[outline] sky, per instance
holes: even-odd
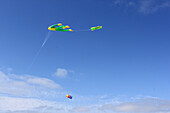
[[[1,0],[0,3],[0,90],[0,113],[170,113],[170,44],[170,1],[168,0]],[[73,32],[52,32],[47,30],[49,26],[58,23],[62,23],[70,26]],[[104,29],[96,31],[84,31],[76,32],[76,30],[85,30],[97,25],[102,25]],[[50,38],[42,48],[41,47],[43,42],[46,37]],[[73,96],[72,101],[66,98],[67,93]]]

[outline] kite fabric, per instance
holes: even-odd
[[[53,25],[48,27],[48,30],[55,31],[63,31],[61,32],[73,31],[73,30],[68,28],[71,28],[67,25],[62,25],[62,23],[57,23],[59,24],[55,24]]]
[[[48,27],[48,30],[52,31],[56,31],[67,32],[80,31],[93,31],[97,30],[102,29],[102,26],[96,26],[89,28],[91,29],[81,30],[74,30],[70,29],[70,26],[66,25],[61,24],[63,23],[57,23],[59,24],[55,24]]]
[[[97,26],[95,27],[91,27],[91,31],[102,29],[102,26]]]
[[[72,96],[70,95],[66,95],[67,98],[72,99]]]

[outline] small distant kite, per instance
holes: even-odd
[[[72,96],[70,95],[66,95],[67,98],[72,99]]]
[[[67,98],[72,99],[72,96],[70,95],[66,95]]]
[[[73,32],[72,28],[71,30],[70,27],[71,26],[65,25],[61,24],[63,23],[57,23],[59,24],[55,24],[48,27],[48,30],[53,31],[58,31],[65,32],[69,32],[69,31]],[[75,31],[92,31],[102,29],[102,26],[95,26],[93,27],[89,28],[91,29],[81,30],[73,30]]]

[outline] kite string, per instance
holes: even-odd
[[[42,44],[41,48],[42,48],[50,37],[51,33],[50,35],[51,32],[49,31],[46,36],[43,43]]]
[[[73,32],[76,31],[90,31],[92,29],[86,29],[82,30],[73,30]]]
[[[44,46],[50,37],[51,33],[50,35],[50,31],[49,31],[46,36],[44,40],[44,41],[39,49],[35,55],[29,67],[28,68],[29,71],[30,69],[34,63],[41,51]]]
[[[39,48],[39,49],[35,55],[31,63],[28,68],[28,72],[32,66],[37,58],[42,48],[43,47]]]

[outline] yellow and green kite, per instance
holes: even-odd
[[[71,30],[70,27],[71,26],[66,25],[62,25],[62,23],[57,23],[59,24],[55,24],[48,27],[48,30],[53,31],[57,31],[66,32],[70,31],[73,32],[72,28]],[[95,26],[93,27],[89,28],[91,29],[83,30],[73,30],[75,31],[92,31],[102,29],[102,26]]]

